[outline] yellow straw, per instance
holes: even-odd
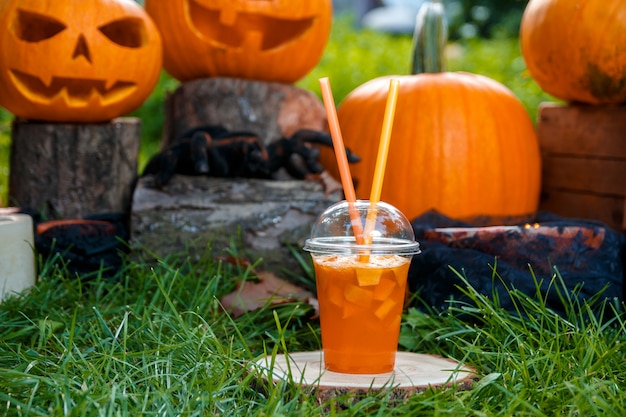
[[[347,202],[353,230],[357,244],[363,244],[363,229],[359,213],[355,206],[356,197],[348,163],[347,156],[340,130],[332,93],[328,77],[319,78],[323,101],[325,106],[335,154],[337,161],[344,193]]]
[[[367,214],[364,235],[365,242],[371,245],[372,238],[371,234],[375,227],[377,212],[377,205],[380,200],[381,193],[385,170],[391,134],[398,94],[399,86],[399,80],[391,78],[384,116],[376,163],[370,197],[370,206]]]

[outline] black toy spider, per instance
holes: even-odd
[[[332,147],[332,138],[327,133],[306,129],[298,130],[293,136],[279,139],[265,146],[262,139],[255,133],[244,131],[230,131],[219,125],[208,125],[191,129],[178,138],[175,143],[153,157],[148,163],[142,175],[153,175],[152,185],[158,188],[167,184],[175,174],[192,175],[204,175],[218,177],[272,178],[283,167],[294,179],[303,179],[318,176],[325,170],[318,161],[320,150],[311,145],[320,145]],[[352,163],[361,160],[346,148],[347,160]]]

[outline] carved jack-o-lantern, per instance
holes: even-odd
[[[181,81],[210,77],[223,76],[257,80],[291,83],[301,78],[317,65],[329,38],[332,15],[332,0],[146,0],[146,8],[163,35],[164,67],[171,75]]]
[[[162,50],[160,34],[144,9],[132,0],[88,0],[74,1],[52,0],[5,0],[0,16],[0,104],[18,117],[55,122],[94,122],[105,121],[132,111],[141,105],[151,92],[157,82],[162,66]]]

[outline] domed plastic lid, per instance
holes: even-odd
[[[371,254],[383,254],[414,255],[420,253],[419,244],[415,239],[413,229],[408,219],[396,208],[388,203],[380,202],[376,204],[376,211],[375,224],[371,231],[371,244],[357,244],[350,215],[350,204],[346,201],[341,201],[331,206],[320,215],[313,227],[311,237],[305,241],[304,250],[317,254],[362,254],[365,250]],[[361,225],[365,229],[367,215],[371,203],[367,200],[359,200],[351,205],[359,214]]]

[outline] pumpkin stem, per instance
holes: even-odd
[[[426,0],[418,10],[413,38],[412,53],[412,65],[411,70],[412,74],[445,72],[444,51],[448,36],[448,29],[444,6],[440,0]]]

